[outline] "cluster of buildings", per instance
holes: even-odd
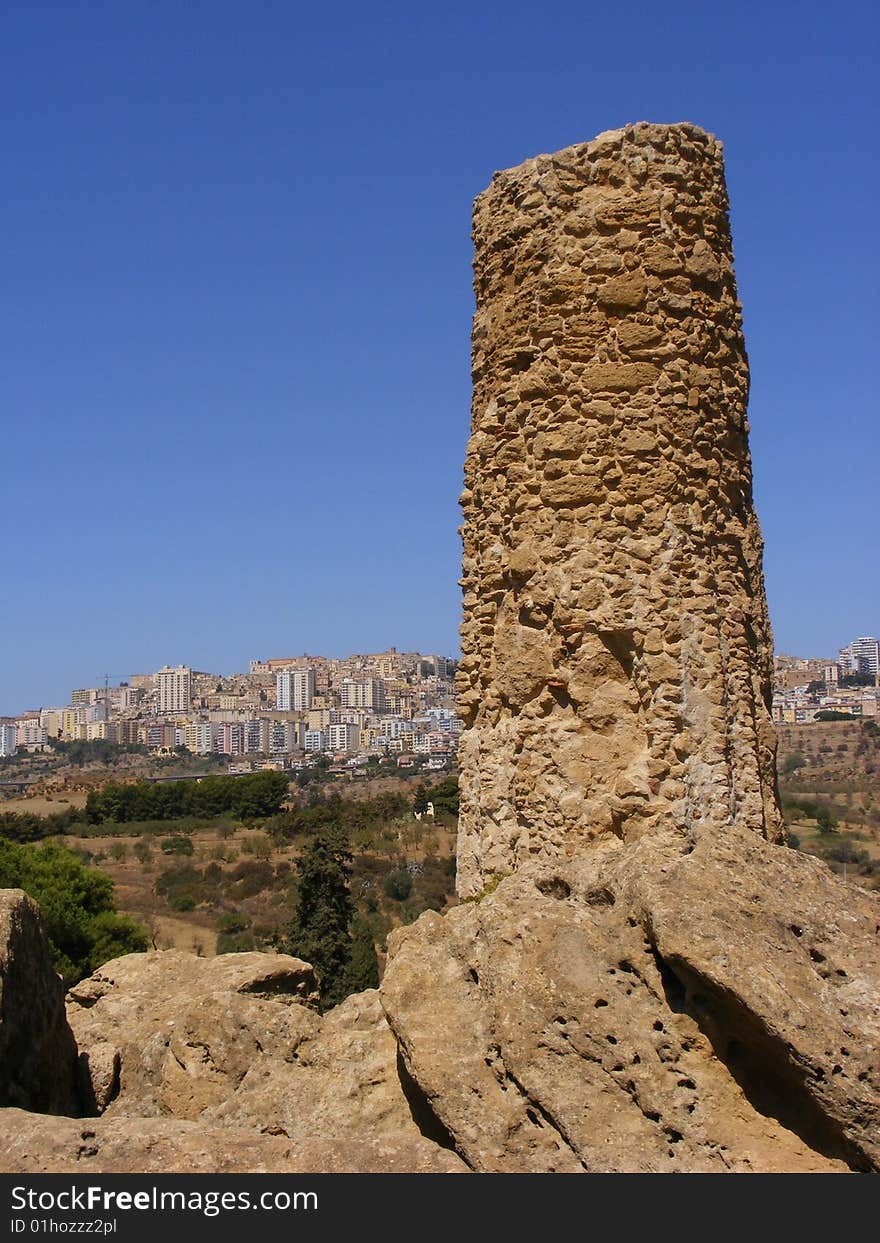
[[[50,741],[101,740],[122,745],[141,745],[161,754],[182,747],[196,755],[217,754],[237,760],[266,758],[292,765],[323,754],[364,764],[369,756],[430,756],[431,767],[441,767],[456,750],[461,726],[454,709],[454,661],[445,657],[399,652],[393,647],[386,652],[338,659],[308,656],[252,662],[248,673],[226,677],[198,671],[188,666],[165,666],[154,674],[134,675],[122,683],[74,690],[69,706],[37,709],[0,724],[0,756],[44,749]]]
[[[830,711],[850,716],[854,719],[880,719],[880,644],[876,637],[862,636],[839,650],[838,659],[810,659],[780,656],[776,660],[772,715],[775,721],[793,724],[806,724],[816,720],[818,714]]]

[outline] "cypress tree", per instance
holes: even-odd
[[[353,914],[353,906],[349,886],[352,864],[352,855],[346,838],[340,829],[328,827],[319,832],[298,859],[298,909],[290,929],[289,952],[311,963],[320,977],[322,1006],[327,1009],[346,997],[347,970],[351,961],[352,943],[349,932]]]

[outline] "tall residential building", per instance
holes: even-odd
[[[250,754],[266,754],[269,749],[269,720],[255,718],[245,721],[245,753]]]
[[[333,752],[353,752],[357,750],[359,742],[360,730],[357,725],[346,723],[330,725],[327,731],[327,748]]]
[[[284,670],[276,674],[276,709],[280,711],[292,711],[293,690],[292,681],[294,670]]]
[[[186,712],[190,704],[192,683],[192,669],[183,666],[173,667],[164,666],[155,676],[159,699],[158,711],[162,716]]]
[[[227,721],[214,726],[213,747],[215,752],[226,755],[239,756],[245,754],[246,734],[245,722],[231,722]]]
[[[374,712],[381,712],[385,705],[384,685],[382,681],[374,678],[362,680],[343,678],[340,689],[340,702],[342,707],[370,709]]]
[[[316,692],[316,674],[314,668],[308,668],[295,671],[292,709],[296,711],[307,711],[311,708]]]
[[[184,728],[184,744],[188,750],[194,754],[209,754],[214,748],[214,739],[218,730],[217,726],[209,722],[190,722]]]
[[[839,652],[839,662],[841,670],[844,676],[854,674],[872,675],[876,678],[880,669],[880,644],[876,637],[861,637],[854,640]]]
[[[316,683],[314,668],[283,670],[276,675],[276,708],[281,711],[306,711],[310,709],[315,695]]]
[[[17,730],[15,725],[9,724],[0,725],[0,757],[9,757],[16,755],[17,745]]]

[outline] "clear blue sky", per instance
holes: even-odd
[[[70,688],[178,662],[231,673],[255,657],[400,648],[455,653],[460,609],[457,499],[469,419],[470,208],[495,171],[632,121],[695,121],[725,141],[737,268],[752,370],[752,449],[777,649],[819,655],[880,626],[877,565],[877,6],[867,3],[585,3],[307,4],[266,0],[122,3],[96,0],[6,0],[0,41],[4,247],[0,325],[3,526],[0,713],[67,701]]]

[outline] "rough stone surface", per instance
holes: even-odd
[[[231,954],[205,960],[181,951],[154,951],[111,961],[69,993],[69,1012],[84,1064],[90,1068],[93,1111],[114,1119],[168,1116],[201,1122],[208,1126],[272,1131],[314,1154],[317,1139],[338,1163],[351,1158],[353,1171],[364,1168],[356,1147],[364,1144],[364,1160],[372,1169],[380,1151],[393,1169],[442,1172],[464,1169],[458,1157],[421,1132],[416,1122],[419,1099],[409,1100],[399,1072],[396,1045],[375,990],[354,996],[322,1017],[308,1003],[316,999],[313,968],[297,959],[268,953]]]
[[[320,1135],[295,1143],[282,1134],[267,1130],[222,1127],[170,1118],[105,1118],[89,1119],[51,1118],[10,1108],[3,1111],[0,1138],[0,1173],[76,1173],[80,1178],[93,1173],[346,1173],[447,1172],[429,1163],[415,1164],[413,1152],[405,1143],[376,1139],[368,1135],[355,1139],[329,1141]],[[466,1172],[468,1167],[450,1162],[448,1172]]]
[[[466,896],[527,860],[571,855],[585,841],[615,837],[628,841],[671,822],[685,838],[706,825],[721,832],[736,824],[774,841],[781,837],[769,703],[772,652],[761,567],[761,539],[752,503],[746,413],[748,374],[734,279],[721,145],[697,127],[638,124],[495,175],[474,211],[476,313],[474,318],[472,431],[465,465],[462,653],[458,694],[463,717],[459,889]]]
[[[66,1019],[62,983],[52,966],[38,909],[22,890],[0,890],[0,1106],[13,1106],[54,1114],[73,1113],[78,1109],[76,1047]]]
[[[880,1040],[878,906],[874,896],[843,883],[818,862],[739,828],[723,839],[706,832],[691,849],[674,830],[647,835],[638,844],[600,843],[573,860],[527,864],[489,894],[440,917],[431,913],[394,935],[381,994],[409,1073],[468,1164],[477,1171],[819,1171],[880,1169]]]
[[[129,955],[110,961],[68,993],[68,1014],[80,1051],[80,1062],[90,1078],[94,1114],[111,1108],[116,1115],[198,1117],[205,1109],[228,1099],[267,1044],[290,1050],[321,1021],[311,1008],[298,1002],[316,999],[315,977],[310,965],[286,956],[258,953],[230,954],[207,960],[183,951],[170,950]]]

